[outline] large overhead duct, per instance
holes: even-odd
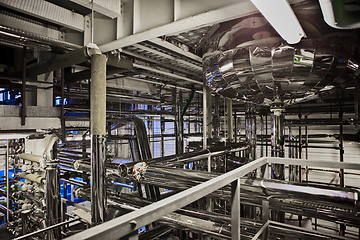
[[[315,3],[309,5],[297,5],[292,7],[307,37],[296,44],[287,44],[267,22],[265,18],[258,15],[254,15],[222,24],[219,28],[209,39],[209,44],[205,47],[206,54],[203,55],[203,71],[206,79],[206,83],[211,89],[227,98],[269,106],[277,96],[287,105],[316,99],[323,95],[330,94],[351,84],[358,75],[358,66],[359,62],[356,51],[358,43],[358,38],[356,34],[349,30],[340,31],[329,27],[322,19],[321,13]]]
[[[304,40],[296,46],[291,46],[278,43],[272,46],[266,45],[256,45],[237,48],[222,52],[218,51],[204,55],[203,62],[203,67],[207,85],[214,91],[226,97],[234,99],[266,105],[275,98],[275,89],[278,89],[278,93],[286,105],[315,99],[322,94],[329,93],[333,91],[344,87],[357,77],[357,73],[358,65],[346,56],[337,52],[334,44],[324,40]]]

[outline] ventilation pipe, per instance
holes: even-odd
[[[103,54],[96,54],[91,56],[91,74],[90,97],[90,119],[91,127],[90,131],[91,137],[91,210],[92,224],[99,224],[106,221],[106,194],[105,171],[106,149],[106,56]]]
[[[344,0],[319,0],[320,5],[323,15],[323,17],[326,23],[330,26],[334,28],[341,29],[351,29],[360,28],[360,18],[359,11],[348,11],[345,9],[345,5]]]

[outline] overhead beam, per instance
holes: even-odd
[[[101,0],[92,0],[94,1],[88,0],[70,0],[70,1],[78,4],[84,7],[91,9],[92,9],[93,6],[94,11],[95,11],[113,19],[120,16],[121,8],[121,1],[117,0],[105,0],[107,1]]]
[[[155,38],[153,39],[147,40],[155,44],[163,47],[185,56],[196,61],[200,63],[202,62],[202,58],[190,52],[188,52],[166,41],[159,38]]]
[[[2,26],[4,26],[15,29],[26,31],[43,36],[59,40],[63,40],[61,39],[64,38],[64,33],[55,29],[47,27],[40,23],[36,23],[35,21],[26,21],[28,20],[18,18],[10,15],[0,13],[0,22]]]
[[[134,12],[133,16],[133,20],[136,19],[137,24],[143,26],[135,28],[138,32],[129,34],[125,34],[121,38],[99,46],[99,47],[102,52],[106,52],[146,40],[156,38],[160,36],[176,34],[194,29],[212,25],[213,24],[230,20],[249,15],[257,11],[254,5],[250,1],[240,0],[240,2],[223,7],[208,11],[206,11],[174,21],[174,20],[160,23],[155,28],[148,24],[143,24],[138,21],[147,21],[150,19],[149,14],[154,14],[153,18],[157,19],[158,12],[151,13],[151,11],[146,12],[148,17],[144,19],[140,18],[138,13]],[[174,8],[168,11],[174,11]],[[149,28],[143,27],[149,25]],[[120,27],[124,28],[127,26],[120,26]],[[198,4],[197,1],[193,1],[193,2]],[[129,22],[132,20],[125,19]],[[165,13],[161,14],[165,16]]]
[[[143,45],[137,44],[135,44],[131,46],[133,46],[140,49],[148,52],[153,53],[160,56],[177,62],[181,64],[186,65],[191,68],[197,71],[203,72],[202,71],[202,67],[191,63],[191,62],[186,61],[181,59],[162,52],[151,48]]]
[[[45,20],[56,24],[62,26],[72,29],[76,31],[83,32],[85,24],[83,16],[66,9],[58,6],[49,2],[42,0],[0,0],[0,6],[3,6],[26,14],[31,16]]]
[[[140,65],[135,63],[134,62],[133,67],[143,69],[152,72],[167,76],[173,78],[182,80],[187,81],[193,83],[200,84],[204,84],[200,81],[192,79],[182,76],[168,72],[163,71],[152,68],[148,66]]]

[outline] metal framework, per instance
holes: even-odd
[[[112,239],[119,239],[120,237],[127,236],[131,239],[138,239],[136,234],[138,229],[157,220],[157,219],[189,204],[231,183],[232,189],[232,214],[231,218],[232,226],[237,226],[232,231],[231,239],[240,239],[240,223],[239,219],[240,199],[240,178],[253,171],[264,166],[266,166],[265,177],[269,177],[269,165],[272,164],[298,165],[312,167],[322,167],[334,169],[343,169],[360,170],[360,164],[352,163],[297,159],[269,157],[263,157],[236,169],[172,196],[144,207],[140,209],[107,222],[70,237],[66,240],[87,239],[97,239],[101,238]],[[267,234],[270,227],[279,228],[294,228],[293,226],[272,222],[267,219],[263,219],[264,224],[259,233],[255,235],[254,239],[261,235],[264,230],[268,231],[263,232]],[[307,230],[306,232],[313,236],[319,235],[317,231]],[[345,239],[344,237],[330,235],[335,239]],[[358,199],[358,196],[353,197]]]

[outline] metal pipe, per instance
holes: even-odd
[[[230,99],[226,99],[226,105],[227,121],[227,131],[228,135],[227,137],[228,141],[232,142],[234,138],[233,127],[234,126],[233,121],[233,111],[232,100]]]
[[[25,211],[21,211],[21,217],[22,231],[22,235],[26,235],[27,234],[29,230],[29,225],[28,227],[29,222],[29,218],[28,220],[29,214],[31,210],[23,210]]]
[[[65,111],[65,70],[63,67],[61,70],[61,135],[63,143],[65,141],[66,141],[65,116],[64,117]]]
[[[61,206],[60,197],[61,199],[60,192],[60,181],[59,170],[57,166],[57,162],[52,162],[54,163],[49,163],[46,169],[46,222],[47,226],[57,225],[61,220]],[[47,239],[50,240],[60,239],[61,235],[60,232],[60,228],[50,230],[47,234]]]
[[[220,102],[220,95],[218,94],[216,94],[214,98],[214,113],[212,119],[213,142],[218,142],[220,139]]]
[[[336,118],[330,119],[305,119],[307,118],[303,119],[299,118],[300,119],[290,119],[286,120],[284,124],[287,126],[304,126],[302,125],[309,126],[328,125],[340,125],[343,121],[340,119],[334,119]]]
[[[272,116],[271,129],[271,156],[274,157],[284,157],[284,130],[283,119],[283,115],[277,115],[273,114]],[[284,180],[285,176],[284,169],[284,165],[282,164],[273,164],[272,168],[273,170],[273,178],[275,179],[279,179]]]
[[[26,61],[26,55],[27,47],[25,46],[23,46],[23,63],[22,86],[22,93],[21,91],[22,97],[21,115],[21,125],[25,125],[27,102],[28,102],[26,98]]]
[[[78,218],[73,218],[75,219],[68,220],[64,222],[59,223],[55,225],[50,226],[34,232],[12,239],[14,240],[18,240],[27,239],[27,238],[43,232],[51,230],[73,222],[79,221],[82,219]]]
[[[19,176],[23,178],[40,184],[44,184],[45,182],[45,178],[42,176],[35,174],[29,174],[25,172],[21,172],[20,174],[19,172]]]
[[[6,209],[7,207],[6,216],[6,222],[9,223],[10,223],[10,216],[9,212],[10,208],[9,209],[10,204],[9,193],[10,192],[9,177],[9,143],[9,141],[11,140],[7,139],[6,144],[6,156],[5,163],[6,181]]]
[[[212,109],[211,101],[212,101],[211,93],[211,89],[204,83],[203,88],[203,120],[202,124],[203,138],[203,149],[207,149],[208,147],[208,142],[211,138],[211,133],[212,125],[211,121]]]
[[[106,221],[106,192],[105,171],[106,149],[106,55],[95,54],[91,58],[91,72],[92,80],[91,78],[90,101],[91,143],[91,215],[93,224],[99,224]]]
[[[253,104],[249,103],[247,103],[246,107],[245,126],[245,130],[246,140],[249,146],[250,146],[248,159],[255,160],[256,158],[256,122],[255,107]]]

